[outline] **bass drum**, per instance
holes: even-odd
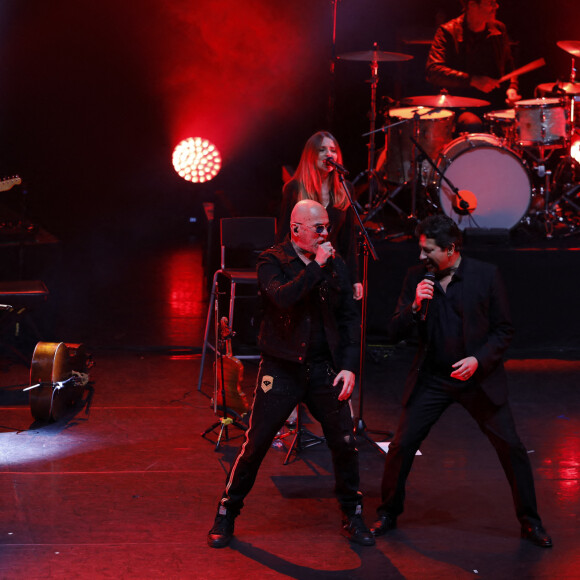
[[[438,176],[436,180],[440,205],[444,213],[455,221],[461,229],[470,228],[493,228],[510,229],[517,225],[527,213],[530,205],[532,190],[531,180],[526,167],[518,155],[503,145],[501,139],[493,135],[485,134],[467,134],[453,141],[446,146],[438,161],[438,168],[455,188],[473,193],[478,204],[470,214],[464,215],[454,208],[455,193],[447,182]]]

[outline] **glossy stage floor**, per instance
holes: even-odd
[[[324,444],[302,450],[285,466],[285,447],[273,447],[267,456],[255,486],[236,525],[236,537],[227,549],[210,549],[205,543],[225,477],[241,439],[241,431],[230,426],[229,437],[216,448],[216,434],[199,435],[217,419],[212,410],[213,370],[208,364],[200,392],[197,385],[206,304],[199,248],[188,246],[164,251],[139,253],[139,258],[116,255],[105,274],[102,265],[88,266],[82,282],[62,284],[57,293],[56,340],[84,343],[96,362],[83,404],[57,423],[33,422],[24,386],[28,385],[28,364],[8,349],[2,350],[0,381],[0,492],[4,505],[0,528],[0,577],[4,579],[69,578],[282,578],[317,579],[580,578],[579,524],[580,496],[580,361],[565,348],[512,352],[507,363],[515,417],[534,469],[540,511],[555,547],[544,550],[520,539],[507,484],[491,447],[462,408],[451,408],[433,430],[417,458],[409,481],[406,509],[397,529],[367,549],[352,545],[339,534],[339,513],[334,499],[330,456]],[[412,353],[411,345],[386,346],[372,336],[367,349],[362,412],[358,392],[354,399],[355,415],[363,417],[370,440],[386,439],[373,431],[394,429],[399,412],[399,398]],[[379,447],[361,435],[358,442],[366,520],[371,524],[378,501],[384,454]],[[398,276],[380,281],[375,267],[369,290],[377,312],[386,307],[385,287],[395,296],[402,280]],[[246,361],[243,387],[251,397],[257,363]],[[547,297],[532,292],[526,297],[532,317]],[[577,302],[564,304],[571,317],[577,316]],[[552,286],[552,296],[568,296],[567,289]],[[383,256],[394,256],[399,250],[382,246]],[[318,425],[308,421],[306,428],[319,434]]]

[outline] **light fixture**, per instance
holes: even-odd
[[[175,170],[183,179],[196,183],[201,183],[206,182],[214,178],[221,168],[221,156],[215,145],[208,140],[200,137],[193,137],[181,141],[175,148],[173,152],[172,159],[173,166]]]

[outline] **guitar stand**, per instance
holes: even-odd
[[[205,430],[201,435],[202,437],[206,438],[205,436],[219,426],[220,428],[216,442],[215,451],[219,449],[222,439],[227,442],[231,439],[228,428],[231,426],[236,427],[243,431],[247,430],[247,426],[240,423],[233,418],[227,416],[227,409],[224,409],[224,417],[221,417],[219,421],[216,422]]]
[[[324,442],[325,438],[312,433],[303,427],[302,418],[302,407],[299,403],[297,407],[296,429],[293,432],[291,431],[279,437],[281,439],[290,435],[293,433],[294,436],[286,455],[283,465],[287,465],[293,452],[297,452]]]
[[[234,416],[230,417],[228,413],[235,414],[227,406],[224,372],[223,359],[223,351],[226,339],[231,337],[224,337],[220,325],[218,299],[216,298],[214,305],[214,317],[216,344],[215,353],[214,411],[217,415],[218,405],[218,361],[219,361],[221,373],[221,389],[223,416],[204,431],[200,435],[205,438],[207,434],[214,431],[218,427],[220,427],[215,448],[215,452],[219,449],[222,439],[225,441],[230,441],[229,427],[236,427],[245,433],[248,427],[235,420]],[[217,295],[217,280],[216,282],[216,297]]]

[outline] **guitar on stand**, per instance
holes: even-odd
[[[89,380],[88,370],[93,366],[92,358],[88,357],[82,344],[74,344],[39,342],[36,346],[32,358],[30,374],[30,386],[23,390],[30,392],[29,398],[32,416],[37,420],[44,421],[57,421],[64,417],[77,402],[82,399],[82,395]]]
[[[225,396],[222,388],[217,388],[214,397],[214,411],[221,410],[227,404],[228,411],[233,411],[238,414],[241,419],[249,411],[250,407],[246,395],[241,386],[244,369],[242,362],[232,354],[232,346],[231,344],[234,333],[230,325],[229,326],[227,317],[222,317],[220,321],[220,334],[226,352],[219,357],[219,365],[216,366],[215,373],[217,380],[216,385],[225,387]]]
[[[231,344],[234,333],[228,323],[227,317],[219,318],[219,301],[216,297],[214,314],[216,343],[214,369],[214,391],[213,402],[214,412],[217,416],[219,410],[223,413],[219,421],[215,422],[202,433],[202,437],[220,427],[216,443],[215,450],[219,449],[222,439],[229,441],[229,427],[233,426],[243,431],[248,428],[235,418],[241,418],[248,412],[250,407],[241,386],[243,378],[243,365],[240,360],[233,356]]]

